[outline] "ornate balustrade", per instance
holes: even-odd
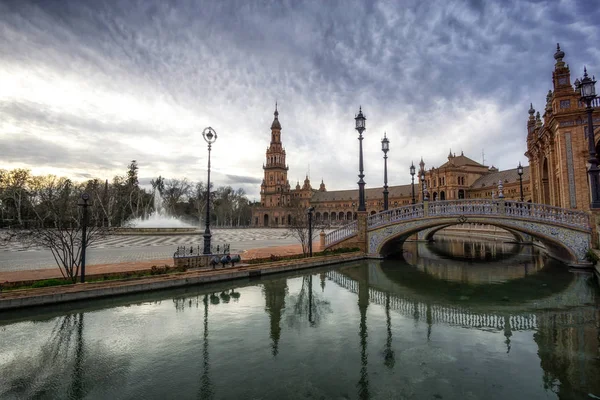
[[[505,215],[520,218],[556,223],[588,230],[589,228],[589,216],[586,212],[560,208],[542,204],[528,203],[524,203],[513,201],[505,201]]]
[[[371,230],[384,225],[413,220],[420,218],[445,217],[449,216],[464,217],[470,216],[489,217],[491,223],[494,216],[503,216],[516,219],[557,224],[584,230],[590,232],[589,214],[581,211],[560,208],[542,204],[526,203],[522,202],[486,199],[470,199],[468,200],[456,200],[428,202],[426,209],[423,203],[405,206],[378,213],[367,217],[367,229]],[[325,242],[326,246],[340,241],[356,234],[358,226],[356,221],[343,226],[328,234]]]
[[[545,222],[556,223],[587,230],[589,229],[589,217],[587,213],[580,211],[565,209],[542,204],[526,203],[515,201],[503,201],[487,199],[479,200],[465,200],[432,202],[428,204],[428,211],[427,216],[450,216],[473,215],[492,216],[497,215]]]
[[[412,219],[424,217],[424,208],[422,203],[419,204],[405,206],[382,212],[369,216],[367,220],[367,228],[372,228],[389,223],[406,220],[410,220]]]
[[[325,238],[325,244],[328,245],[342,240],[354,235],[358,233],[358,226],[357,221],[354,221],[337,229],[327,234]]]

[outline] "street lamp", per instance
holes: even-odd
[[[412,200],[412,204],[414,204],[416,203],[415,198],[414,183],[415,167],[413,162],[411,161],[410,171],[411,177],[411,182]]]
[[[308,217],[308,239],[309,257],[312,257],[313,253],[312,250],[312,214],[314,211],[314,207],[310,206],[307,211]]]
[[[384,211],[388,211],[388,197],[387,172],[387,153],[389,150],[389,141],[386,136],[386,134],[384,131],[384,137],[381,142],[382,146],[382,150],[384,154],[384,188],[383,192],[384,204]]]
[[[80,197],[77,204],[83,208],[83,212],[81,226],[82,226],[81,249],[81,259],[80,257],[81,265],[81,283],[85,283],[85,263],[86,259],[87,233],[87,221],[88,213],[87,209],[89,205],[88,202],[90,197],[88,193],[83,193]]]
[[[203,130],[202,135],[204,139],[208,144],[208,174],[207,183],[206,216],[204,238],[204,245],[203,254],[211,254],[211,243],[210,220],[210,169],[211,165],[210,161],[211,147],[213,143],[217,140],[217,133],[212,127],[208,127]]]
[[[523,172],[523,168],[520,162],[517,168],[517,172],[519,176],[520,186],[520,201],[522,202],[524,201],[523,190],[522,178]]]
[[[423,171],[421,171],[421,176],[420,174],[421,182],[422,200],[423,202],[425,199],[425,191],[424,193],[425,185],[425,172]]]
[[[358,183],[359,187],[359,202],[358,211],[366,211],[365,198],[364,187],[365,185],[363,169],[363,161],[362,142],[363,138],[362,134],[365,129],[365,123],[366,119],[362,113],[362,109],[363,108],[359,107],[359,113],[355,117],[355,128],[359,133],[359,179]]]
[[[588,161],[590,165],[588,172],[590,181],[591,197],[590,209],[598,209],[600,208],[599,177],[598,161],[596,157],[595,142],[595,138],[593,124],[593,115],[592,103],[596,97],[595,86],[596,81],[595,77],[589,78],[586,68],[584,66],[584,75],[580,82],[579,78],[575,82],[575,87],[579,92],[581,97],[581,101],[586,103],[586,110],[588,118],[588,143],[589,159]]]

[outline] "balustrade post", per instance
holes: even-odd
[[[423,205],[423,216],[425,217],[429,216],[429,202],[428,200],[424,200],[422,203]]]
[[[506,204],[504,199],[502,199],[498,201],[497,206],[497,213],[500,215],[505,215],[506,213]]]
[[[357,211],[357,228],[358,246],[362,252],[367,252],[368,247],[367,244],[367,240],[368,236],[367,234],[368,226],[367,221],[368,215],[367,211]]]
[[[321,229],[320,236],[320,249],[322,252],[325,248],[326,244],[326,235],[324,231],[322,230]]]

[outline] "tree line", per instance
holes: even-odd
[[[205,223],[206,214],[207,192],[205,182],[193,182],[186,179],[167,179],[161,176],[151,180],[151,188],[147,189],[140,186],[139,182],[137,161],[133,160],[128,166],[125,174],[116,176],[111,180],[92,179],[82,182],[76,182],[68,178],[51,175],[39,176],[34,175],[27,169],[0,170],[0,227],[27,227],[43,225],[48,227],[57,226],[56,218],[61,219],[60,225],[74,223],[79,214],[77,204],[82,193],[88,193],[91,206],[88,210],[90,224],[109,228],[123,226],[129,221],[137,217],[145,218],[154,211],[153,193],[157,193],[163,200],[163,207],[167,213],[193,225],[201,225]],[[214,188],[211,183],[210,200],[211,204],[210,217],[212,226],[247,226],[251,224],[252,205],[241,188],[236,190],[229,186]]]

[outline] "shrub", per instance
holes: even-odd
[[[67,280],[61,279],[48,279],[46,280],[42,280],[34,282],[31,286],[31,288],[38,288],[47,287],[58,286],[62,285],[71,284],[72,282]]]
[[[600,260],[600,259],[596,253],[590,248],[591,249],[588,249],[585,255],[586,260],[595,264]]]

